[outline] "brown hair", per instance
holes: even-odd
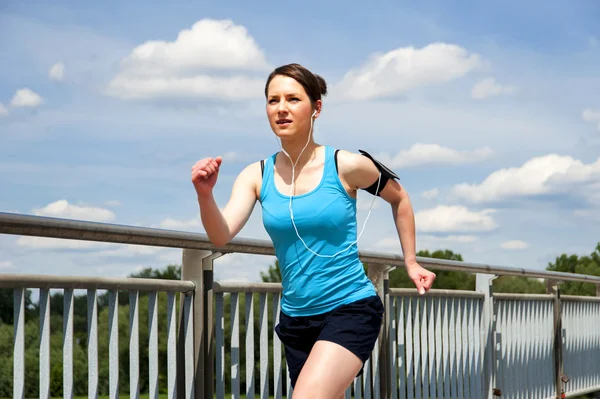
[[[325,96],[327,93],[327,85],[324,79],[320,76],[311,72],[300,64],[293,63],[277,67],[268,77],[265,87],[265,96],[268,97],[268,87],[272,79],[276,76],[281,75],[289,77],[294,79],[303,86],[304,89],[310,99],[312,104],[314,105],[316,101],[321,99],[321,96]]]

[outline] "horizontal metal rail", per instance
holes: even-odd
[[[271,241],[243,238],[236,238],[224,246],[216,247],[205,234],[149,228],[93,222],[8,213],[0,213],[0,233],[18,235],[56,238],[165,247],[207,250],[223,253],[236,253],[274,255],[274,249]],[[436,270],[458,271],[472,273],[480,273],[549,279],[557,281],[573,281],[600,284],[600,277],[596,276],[508,267],[419,257],[416,259],[424,267]],[[364,263],[400,266],[404,264],[403,256],[399,254],[367,251],[359,251],[360,258]]]
[[[215,294],[222,293],[278,293],[282,292],[282,285],[279,283],[256,283],[234,282],[213,282],[213,291]]]
[[[551,300],[555,297],[550,294],[534,294],[512,293],[494,293],[494,298],[500,300],[529,300],[527,301],[536,300]]]
[[[444,297],[451,298],[449,297],[470,298],[484,298],[485,294],[479,292],[463,290],[430,289],[427,294],[427,296],[432,297]],[[416,289],[402,288],[390,288],[389,290],[390,296],[421,296]]]
[[[28,288],[51,289],[94,289],[105,290],[144,291],[179,292],[186,293],[194,291],[196,286],[194,282],[190,281],[150,279],[144,278],[108,278],[76,276],[65,276],[22,274],[0,274],[0,288]]]

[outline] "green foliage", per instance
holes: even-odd
[[[511,276],[501,276],[493,280],[493,292],[512,293],[546,294],[546,287],[544,283],[534,278],[530,278]]]
[[[578,256],[574,254],[570,255],[564,254],[556,257],[555,261],[548,264],[547,270],[552,271],[574,273],[600,276],[600,241],[594,251],[588,256]],[[573,282],[566,282],[560,285],[561,293],[567,295],[596,296],[596,284]]]
[[[435,270],[436,278],[433,288],[438,289],[467,290],[475,290],[475,275],[463,272],[455,272],[449,271]],[[390,273],[390,288],[415,288],[414,283],[409,278],[405,268],[399,268]],[[441,259],[455,261],[463,261],[462,255],[457,254],[450,250],[439,250],[432,252],[425,250],[417,252],[418,257]]]
[[[276,283],[281,283],[282,280],[281,273],[278,260],[275,260],[275,261],[274,265],[271,265],[266,273],[260,272],[261,277],[263,282]]]

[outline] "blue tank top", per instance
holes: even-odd
[[[373,285],[364,272],[363,265],[358,256],[358,249],[356,243],[349,249],[333,257],[319,257],[308,251],[297,235],[291,220],[289,209],[289,196],[281,192],[276,188],[274,180],[274,166],[276,153],[265,161],[260,197],[263,224],[272,241],[281,271],[283,291],[281,303],[282,310],[286,315],[294,317],[320,314],[330,311],[339,306],[377,294]],[[332,255],[346,248],[357,239],[356,200],[347,193],[339,178],[335,164],[333,147],[325,146],[325,158],[323,174],[319,185],[310,192],[292,197],[292,204],[295,223],[299,234],[310,249],[321,255]]]

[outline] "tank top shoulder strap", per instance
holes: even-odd
[[[276,153],[266,159],[260,160],[261,166],[261,171],[262,177],[260,197],[261,203],[262,200],[268,193],[272,188],[273,180],[273,173],[275,158],[277,154]]]

